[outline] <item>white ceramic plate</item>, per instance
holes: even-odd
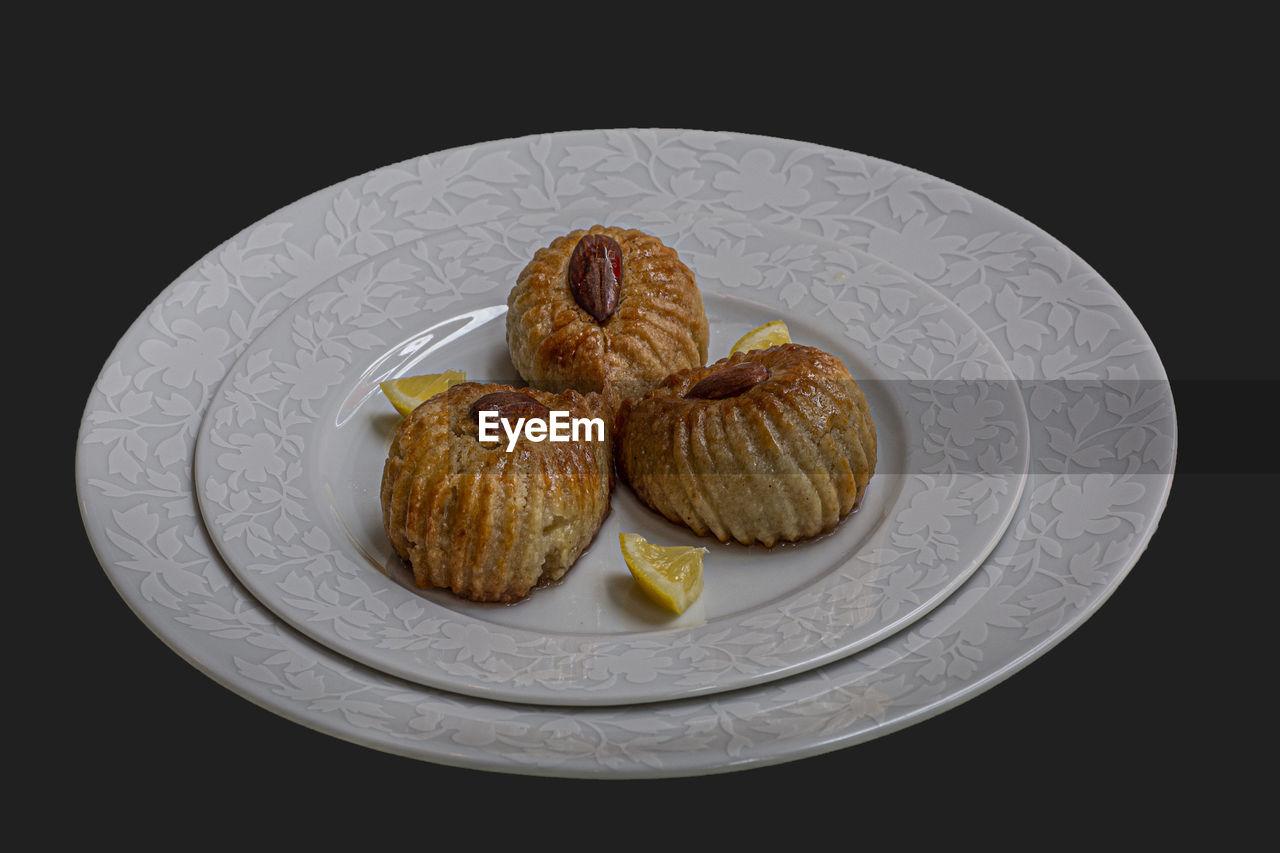
[[[168,287],[128,331],[106,363],[86,406],[77,454],[77,482],[87,532],[109,578],[141,620],[196,667],[251,701],[319,731],[386,751],[456,766],[564,776],[669,776],[709,773],[774,763],[850,746],[943,712],[1001,681],[1059,642],[1102,604],[1134,565],[1155,529],[1171,485],[1176,429],[1165,373],[1145,331],[1112,289],[1086,263],[1028,221],[968,191],[905,167],[843,151],[770,137],[667,130],[578,132],[503,141],[435,154],[343,182],[297,202],[233,237]],[[446,228],[469,229],[513,217],[533,228],[547,212],[574,208],[590,212],[620,205],[666,209],[695,229],[700,215],[739,215],[836,239],[894,263],[940,290],[984,329],[1023,383],[1031,418],[1032,472],[1009,530],[980,569],[942,605],[896,636],[819,669],[725,695],[615,708],[540,708],[485,701],[409,684],[318,646],[261,607],[220,560],[199,521],[189,473],[195,434],[212,394],[240,351],[294,298],[393,244]],[[831,310],[847,310],[836,293],[821,285],[778,283],[784,299],[811,296]]]
[[[697,231],[683,232],[658,211],[610,211],[607,224],[639,224],[672,244],[697,273],[712,328],[711,353],[720,358],[745,331],[786,314],[793,338],[839,355],[866,391],[878,425],[879,469],[859,510],[819,540],[766,549],[701,539],[649,510],[623,485],[615,491],[609,516],[592,544],[562,581],[514,606],[470,603],[442,590],[420,591],[383,532],[379,491],[387,448],[400,418],[376,386],[387,377],[461,369],[471,378],[523,385],[508,359],[505,338],[506,294],[525,260],[561,233],[596,223],[599,214],[559,216],[512,234],[511,223],[426,237],[391,248],[316,288],[285,311],[244,351],[215,396],[196,442],[195,468],[202,518],[229,567],[256,597],[289,624],[346,656],[411,681],[474,696],[529,703],[617,705],[723,692],[802,671],[865,647],[900,629],[933,608],[978,568],[1006,528],[1026,478],[1029,442],[1025,408],[1008,366],[976,324],[935,291],[879,260],[819,237],[733,218],[701,217]],[[675,618],[648,601],[631,579],[618,547],[619,532],[641,533],[651,542],[706,546],[703,594],[687,612]],[[781,301],[779,287],[743,292],[742,282],[771,277],[829,285],[857,308],[843,316]],[[738,264],[718,264],[714,252],[729,243],[740,251]],[[885,340],[905,345],[882,362],[875,346]],[[455,287],[462,297],[441,310],[439,296]],[[472,650],[477,643],[489,651],[480,661]]]

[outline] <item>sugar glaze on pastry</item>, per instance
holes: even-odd
[[[710,329],[694,274],[662,240],[638,230],[596,225],[589,229],[571,231],[537,252],[520,274],[508,298],[506,337],[511,360],[522,378],[532,386],[549,391],[600,391],[609,383],[620,397],[637,395],[657,385],[671,372],[706,364]]]
[[[786,343],[766,350],[737,353],[712,365],[677,372],[641,398],[621,401],[615,430],[617,472],[646,504],[676,523],[726,542],[773,544],[816,536],[835,527],[859,502],[875,470],[877,446],[875,427],[865,395],[840,359],[816,348]]]
[[[499,384],[470,382],[458,384],[422,403],[401,423],[392,440],[380,484],[384,529],[396,552],[410,564],[417,586],[447,588],[467,600],[510,603],[526,597],[534,587],[560,580],[590,543],[608,512],[613,480],[611,441],[533,442],[522,436],[509,452],[506,441],[481,443],[473,404],[491,394],[517,395],[531,406],[570,412],[573,417],[610,419],[612,404],[599,394],[554,393]]]

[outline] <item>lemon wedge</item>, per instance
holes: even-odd
[[[466,379],[465,372],[453,370],[448,370],[442,373],[420,375],[399,378],[382,382],[379,387],[401,415],[406,417],[420,404],[431,397]]]
[[[683,613],[699,596],[703,588],[702,557],[708,549],[689,546],[661,546],[652,544],[637,534],[619,533],[621,551],[631,573],[642,590],[657,604],[677,614]]]
[[[792,342],[788,329],[783,321],[777,320],[765,324],[748,332],[733,345],[730,354],[755,350],[763,350],[775,346]]]

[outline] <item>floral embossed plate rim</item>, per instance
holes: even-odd
[[[1147,434],[1118,451],[1139,462],[1135,475],[1067,468],[1077,454],[1094,446],[1088,412],[1075,425],[1051,392],[1031,401],[1034,472],[1009,530],[978,573],[910,630],[820,669],[713,700],[697,699],[620,708],[539,709],[471,699],[407,684],[321,648],[262,609],[221,562],[197,517],[188,453],[212,392],[243,346],[292,299],[358,262],[406,227],[389,198],[399,193],[404,215],[439,214],[439,201],[479,223],[507,211],[573,204],[575,189],[654,199],[657,206],[725,210],[835,238],[891,261],[930,283],[977,320],[1020,378],[1097,382],[1124,375],[1157,388],[1167,380],[1153,345],[1122,299],[1085,261],[1028,221],[964,188],[888,161],[794,140],[706,131],[617,129],[511,139],[430,154],[323,189],[247,228],[206,256],[158,295],[109,355],[86,405],[77,452],[77,484],[86,530],[108,578],[135,614],[177,653],[234,693],[315,730],[377,749],[448,765],[541,775],[650,777],[701,774],[777,763],[854,745],[946,711],[1033,662],[1087,619],[1121,583],[1153,535],[1171,487],[1177,433],[1166,383],[1158,401],[1164,416],[1124,426]],[[508,179],[508,191],[484,210],[459,192],[474,171]],[[1103,430],[1137,417],[1123,400],[1113,410],[1102,405]],[[326,221],[325,233],[309,245],[290,238],[292,228]],[[516,193],[515,171],[549,179]],[[1039,420],[1053,418],[1066,440],[1055,442]],[[447,193],[438,199],[427,189],[441,174]],[[370,186],[388,201],[357,201]],[[426,218],[409,224],[418,233],[436,223]],[[707,203],[696,196],[710,186],[719,192]],[[169,369],[181,392],[160,378]],[[586,177],[566,178],[567,165]],[[166,404],[162,417],[146,408]]]
[[[229,567],[257,598],[290,625],[345,656],[410,681],[482,698],[544,704],[615,705],[725,692],[809,669],[870,645],[926,614],[977,569],[1007,526],[1025,481],[1029,447],[1027,415],[1010,370],[983,332],[938,293],[888,264],[814,235],[728,218],[701,216],[695,232],[657,210],[610,211],[607,224],[640,225],[676,248],[698,275],[712,328],[711,353],[725,355],[742,332],[782,315],[791,320],[793,337],[844,358],[868,395],[879,427],[880,462],[860,510],[819,539],[765,550],[700,538],[649,511],[620,483],[599,534],[562,581],[514,606],[477,605],[442,591],[420,591],[385,539],[379,496],[382,465],[397,419],[376,387],[391,376],[462,368],[469,377],[522,385],[506,357],[504,302],[518,264],[560,234],[595,223],[601,215],[571,213],[515,235],[504,225],[500,242],[481,228],[413,241],[386,251],[316,288],[284,311],[242,354],[217,392],[197,438],[195,464],[199,503],[207,527]],[[704,593],[689,611],[674,619],[646,601],[632,582],[616,543],[620,532],[639,533],[656,542],[707,546]],[[742,288],[782,272],[784,281],[825,282],[861,309],[838,316],[810,297],[788,305],[777,287]],[[874,338],[909,342],[912,356],[881,363]],[[731,238],[741,261],[721,275],[713,252]],[[463,298],[441,311],[437,301],[450,282],[463,282]]]

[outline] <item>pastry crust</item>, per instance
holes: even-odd
[[[384,528],[396,552],[411,565],[418,587],[446,587],[461,597],[476,601],[511,602],[524,598],[536,586],[560,580],[592,540],[608,512],[613,480],[611,437],[611,401],[600,395],[558,394],[497,384],[466,382],[424,401],[401,423],[391,443],[380,486]],[[469,409],[478,398],[498,391],[519,391],[552,410],[568,411],[572,417],[604,419],[605,440],[533,442],[522,436],[508,453],[506,435],[498,443],[482,443]]]
[[[812,347],[789,343],[766,350],[737,353],[710,366],[681,371],[639,399],[621,401],[615,433],[617,472],[645,503],[671,520],[724,542],[773,544],[816,536],[831,529],[859,503],[875,470],[877,447],[875,427],[865,395],[839,358]],[[684,394],[718,368],[748,361],[764,364],[770,376],[739,395],[719,399],[688,398]]]
[[[595,225],[588,230],[576,230],[539,249],[520,275],[508,298],[506,334],[511,360],[524,381],[537,388],[556,392],[571,389],[586,393],[611,385],[620,397],[636,396],[657,385],[672,372],[706,364],[710,328],[694,275],[673,250],[654,237],[638,230]],[[616,310],[601,324],[575,301],[568,282],[568,263],[580,239],[587,234],[603,234],[616,240],[621,250],[621,284]]]

